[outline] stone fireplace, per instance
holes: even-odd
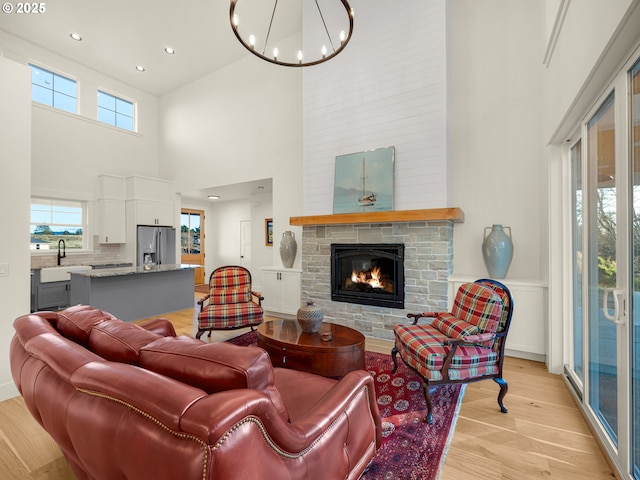
[[[441,211],[414,219],[399,212],[389,212],[381,222],[367,222],[359,215],[340,216],[338,224],[332,215],[317,217],[293,217],[290,224],[302,226],[301,258],[302,264],[302,301],[313,300],[315,304],[323,308],[325,321],[341,324],[358,330],[366,336],[383,339],[393,340],[393,325],[407,321],[406,314],[412,312],[447,310],[448,279],[453,269],[453,223],[462,221],[464,215],[457,209],[442,209],[448,211],[443,216]],[[403,273],[404,279],[404,305],[401,309],[384,306],[359,304],[332,299],[331,286],[332,244],[363,244],[404,245]],[[448,210],[453,210],[455,214],[449,214]]]

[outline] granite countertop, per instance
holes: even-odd
[[[124,262],[122,263],[115,263],[97,264],[85,265],[90,266],[95,269],[112,268],[132,267],[132,262]],[[50,266],[45,266],[31,267],[30,270],[33,271],[39,271],[46,268],[63,267],[68,265],[52,265]],[[71,265],[74,266],[86,266],[83,264]]]
[[[97,278],[104,277],[110,277],[143,274],[150,274],[154,273],[176,271],[196,268],[200,265],[182,264],[163,264],[159,265],[153,265],[148,268],[142,266],[111,268],[93,270],[79,271],[71,271],[70,274],[75,275]]]

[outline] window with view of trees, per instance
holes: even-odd
[[[32,73],[32,100],[52,107],[74,113],[76,113],[77,95],[77,86],[76,81],[29,63]]]
[[[84,249],[84,202],[37,198],[31,198],[30,231],[31,235],[30,246],[31,250],[44,250],[57,247],[59,240],[64,240],[66,249]]]

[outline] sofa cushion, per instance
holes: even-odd
[[[163,337],[156,333],[147,330],[135,324],[117,320],[102,322],[94,326],[89,335],[88,348],[105,359],[116,362],[127,363],[137,365],[139,364],[139,350],[146,345],[158,339]]]
[[[270,398],[276,409],[286,422],[289,418],[286,409],[275,384],[272,364],[266,352],[260,348],[239,346],[222,342],[210,344],[187,336],[180,336],[159,339],[140,349],[140,366],[199,388],[210,394],[226,390],[248,388],[255,389],[264,393]]]
[[[443,334],[450,338],[459,338],[463,336],[474,335],[478,332],[478,328],[475,326],[463,320],[459,319],[448,313],[441,313],[432,323],[433,327],[437,328]]]
[[[302,417],[314,407],[338,382],[338,380],[332,379],[309,373],[286,368],[274,368],[275,383],[279,392],[283,392],[282,397],[292,423]]]
[[[79,305],[65,309],[58,313],[58,318],[56,324],[56,328],[60,334],[73,341],[86,347],[88,343],[89,336],[92,329],[95,325],[105,321],[118,320],[114,316],[108,313],[90,306],[84,305]]]
[[[175,329],[173,325],[168,319],[164,318],[157,318],[145,321],[137,323],[135,323],[148,331],[150,331],[164,337],[172,336],[175,337],[176,335]]]

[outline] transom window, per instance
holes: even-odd
[[[134,107],[133,103],[105,92],[98,90],[98,120],[104,123],[128,130],[134,131]]]
[[[74,113],[77,111],[77,86],[76,81],[45,69],[29,63],[32,73],[32,100],[52,107]]]
[[[31,238],[29,247],[33,250],[44,250],[57,248],[58,242],[64,240],[66,249],[85,249],[85,238],[83,234],[85,230],[84,213],[85,207],[84,202],[32,197],[31,202],[30,227]]]

